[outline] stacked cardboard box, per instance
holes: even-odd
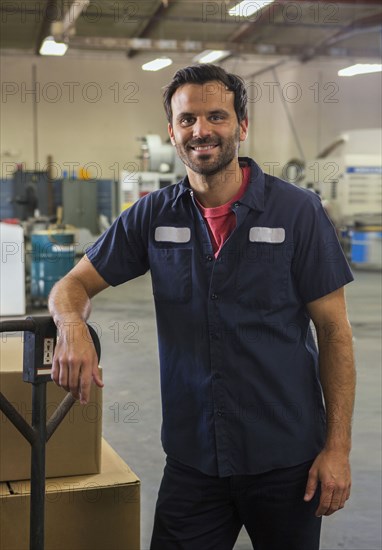
[[[45,550],[140,550],[140,483],[138,478],[107,443],[103,440],[102,449],[102,468],[100,473],[94,475],[52,478],[46,479],[45,530]],[[30,485],[29,481],[19,481],[0,484],[0,550],[29,550],[29,523]]]
[[[52,477],[99,473],[100,469],[102,421],[102,391],[93,384],[89,404],[84,407],[76,402],[47,444],[46,451],[46,477]],[[0,390],[27,422],[31,424],[32,408],[32,385],[23,381],[22,376],[23,354],[23,343],[20,335],[12,337],[6,334],[0,343]],[[25,479],[30,478],[31,451],[30,445],[3,413],[0,413],[0,481],[5,481]],[[47,383],[47,419],[51,416],[66,395],[66,391],[52,383]]]
[[[46,487],[45,550],[139,550],[140,546],[140,484],[139,480],[125,463],[102,438],[102,391],[93,385],[89,404],[85,406],[76,403],[48,442],[46,449]],[[29,546],[30,464],[30,446],[9,420],[0,412],[0,487],[0,550],[27,550]],[[0,346],[0,390],[26,420],[31,422],[31,385],[22,381],[23,344],[20,336],[2,335]],[[67,393],[52,383],[47,383],[47,418],[51,415]]]

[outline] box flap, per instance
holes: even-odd
[[[0,483],[0,498],[2,498],[10,495],[11,493],[10,489],[7,483]]]
[[[55,492],[59,490],[63,491],[67,490],[74,491],[88,490],[93,488],[131,484],[139,484],[140,480],[124,461],[104,439],[102,440],[101,471],[99,474],[84,475],[78,476],[69,476],[57,478],[50,478],[46,480],[46,493]],[[14,494],[30,494],[30,480],[22,480],[20,481],[13,481],[9,482],[10,491]]]

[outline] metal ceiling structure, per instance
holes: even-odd
[[[130,58],[149,51],[163,55],[169,52],[180,52],[193,56],[204,50],[229,50],[232,55],[291,56],[307,61],[318,56],[381,59],[382,8],[380,0],[352,1],[338,0],[334,2],[303,0],[277,0],[248,17],[228,15],[228,10],[240,1],[171,0],[13,0],[1,2],[0,46],[3,52],[38,54],[42,42],[47,35],[54,35],[56,39],[67,42],[71,51],[123,51]],[[251,4],[262,4],[259,0]]]

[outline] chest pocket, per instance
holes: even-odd
[[[149,252],[150,266],[154,298],[157,302],[178,303],[186,303],[192,298],[192,249],[176,248],[151,248]]]
[[[291,261],[289,247],[284,243],[249,242],[246,248],[240,259],[237,275],[237,300],[240,304],[267,310],[279,307],[286,302]]]

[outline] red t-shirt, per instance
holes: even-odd
[[[196,200],[199,209],[206,223],[210,236],[213,247],[215,257],[217,257],[224,243],[236,226],[236,216],[231,208],[233,203],[239,200],[244,195],[250,180],[250,166],[246,166],[241,168],[242,169],[243,179],[241,186],[237,193],[229,202],[217,207],[205,208]]]

